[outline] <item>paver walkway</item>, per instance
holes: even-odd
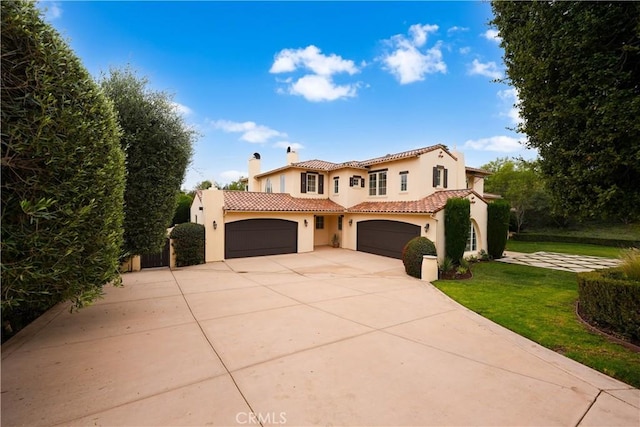
[[[592,256],[566,254],[562,253],[548,252],[523,253],[511,252],[505,252],[506,257],[496,260],[506,263],[527,265],[558,270],[576,272],[584,272],[614,267],[620,264],[620,261],[616,259]]]
[[[124,288],[108,288],[105,300],[71,315],[65,305],[55,307],[2,346],[2,425],[109,425],[231,425],[454,426],[467,425],[500,426],[640,426],[640,391],[544,348],[464,308],[427,283],[406,276],[399,260],[340,249],[320,248],[312,253],[230,260],[175,270],[153,269],[124,275]]]

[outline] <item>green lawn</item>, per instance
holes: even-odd
[[[549,242],[530,242],[524,241],[508,240],[506,250],[519,252],[530,253],[541,251],[566,253],[580,255],[598,256],[612,258],[618,258],[622,249],[613,247],[573,243]]]
[[[640,223],[632,223],[628,224],[616,223],[582,223],[569,228],[559,229],[561,228],[539,228],[525,230],[529,233],[541,234],[575,236],[611,239],[632,240],[640,240]]]
[[[474,277],[470,280],[450,281],[437,281],[433,284],[452,298],[470,309],[499,324],[544,346],[633,386],[640,387],[640,353],[636,353],[601,336],[590,332],[580,323],[575,314],[575,302],[578,296],[577,291],[576,273],[572,273],[527,266],[490,262],[475,264],[472,269]]]

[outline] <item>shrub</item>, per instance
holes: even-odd
[[[488,220],[487,225],[487,232],[488,254],[495,259],[501,258],[506,246],[509,227],[510,209],[511,211],[510,203],[504,200],[498,200],[488,204],[487,209]]]
[[[72,300],[78,308],[100,297],[103,284],[119,280],[118,261],[122,239],[124,176],[124,156],[119,144],[119,134],[116,116],[112,106],[75,55],[55,30],[42,19],[33,2],[4,0],[1,4],[2,71],[1,76],[2,177],[1,203],[2,207],[2,319],[6,329],[16,329],[17,317],[33,318],[60,301]]]
[[[170,234],[170,238],[174,240],[173,244],[176,256],[176,266],[180,267],[183,266],[195,265],[204,263],[205,257],[205,229],[203,225],[194,223],[183,223],[175,226]]]
[[[441,262],[439,267],[441,272],[445,273],[448,273],[454,270],[455,266],[451,258],[447,257],[445,257],[442,262]]]
[[[445,250],[446,256],[450,257],[457,264],[463,256],[469,236],[471,224],[470,219],[470,203],[468,199],[460,198],[450,198],[447,202],[445,208]]]
[[[580,309],[582,315],[591,322],[636,341],[640,340],[640,281],[628,279],[622,269],[616,268],[600,271],[581,273],[577,274]]]
[[[180,192],[177,198],[177,204],[172,222],[173,225],[178,224],[190,222],[190,208],[193,201],[193,196]]]
[[[622,252],[621,257],[622,263],[620,267],[628,279],[640,281],[640,249],[631,248]]]
[[[406,273],[412,277],[421,278],[423,255],[436,255],[436,248],[434,243],[430,240],[428,238],[419,236],[412,239],[407,243],[403,249],[402,258]]]

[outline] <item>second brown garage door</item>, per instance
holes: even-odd
[[[383,220],[358,221],[357,228],[357,250],[380,255],[401,259],[402,257],[402,251],[407,242],[415,237],[420,236],[420,227],[412,224],[397,221]]]
[[[297,222],[278,219],[251,219],[232,222],[225,224],[225,259],[247,257],[293,253],[297,253],[298,227]]]

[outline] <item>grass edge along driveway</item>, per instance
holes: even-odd
[[[575,273],[547,269],[535,267],[494,262],[487,262],[472,265],[473,278],[468,280],[441,280],[433,282],[435,286],[457,302],[477,313],[525,337],[579,362],[640,389],[640,354],[608,340],[604,337],[591,332],[579,321],[575,314],[575,303],[578,297],[578,289]]]

